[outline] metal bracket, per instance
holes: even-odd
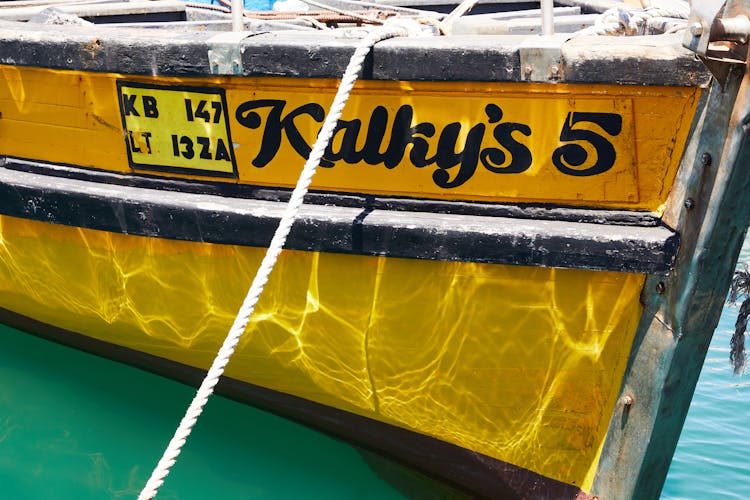
[[[240,75],[243,73],[242,60],[242,51],[241,42],[248,37],[259,34],[258,32],[223,32],[212,37],[207,40],[208,50],[209,70],[211,74],[220,75]]]
[[[521,67],[521,80],[536,82],[559,82],[564,81],[562,54],[562,46],[571,37],[570,33],[550,36],[532,36],[525,39],[518,47]]]
[[[748,53],[748,37],[750,33],[750,0],[702,0],[692,2],[688,26],[683,39],[683,45],[696,53],[723,87],[733,64],[746,64]]]

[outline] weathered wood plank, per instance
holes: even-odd
[[[562,46],[562,56],[565,61],[564,72],[566,80],[578,82],[636,84],[650,82],[656,79],[662,85],[707,85],[710,80],[710,75],[700,61],[690,52],[681,46],[681,35],[664,35],[660,36],[616,37],[575,37]]]
[[[643,273],[667,271],[677,250],[678,236],[666,227],[583,223],[579,222],[433,213],[306,204],[286,244],[291,249],[436,260],[498,263],[548,267],[563,267]],[[246,199],[108,184],[0,168],[0,213],[78,227],[164,238],[263,247],[267,246],[285,208],[285,202]]]
[[[201,76],[211,74],[207,55],[213,33],[100,27],[38,26],[0,21],[0,64],[166,76]],[[486,81],[522,81],[519,48],[528,36],[459,36],[386,40],[377,45],[363,71],[363,78],[389,80]],[[639,85],[663,85],[686,86],[705,85],[710,76],[690,52],[681,47],[680,34],[657,37],[589,37],[572,39],[562,45],[563,70],[561,82],[580,83],[617,83]],[[247,76],[272,76],[340,78],[358,40],[334,34],[302,32],[275,32],[250,36],[241,42],[243,74]]]
[[[53,6],[60,11],[81,17],[95,17],[161,13],[168,12],[185,12],[186,3],[176,0],[152,0],[148,1],[142,1],[107,3],[79,4],[78,3],[62,4],[57,3]],[[11,7],[0,8],[0,19],[11,21],[26,21],[50,7],[49,5],[37,5],[39,6]]]
[[[750,117],[750,76],[735,72],[726,86],[714,85],[687,152],[664,216],[665,221],[677,228],[684,240],[673,270],[667,276],[652,276],[647,280],[642,298],[645,308],[635,339],[620,396],[631,395],[633,403],[613,414],[594,485],[593,493],[608,497],[645,499],[658,498],[688,410],[713,331],[716,327],[750,218],[750,174],[746,167],[750,159],[750,137],[745,125]],[[644,442],[643,435],[651,437]]]

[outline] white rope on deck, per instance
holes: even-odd
[[[329,142],[366,57],[377,42],[391,38],[403,36],[419,36],[427,34],[416,21],[406,19],[394,18],[387,21],[386,25],[366,35],[356,49],[343,76],[330,109],[302,171],[267,251],[254,278],[237,316],[207,374],[152,474],[139,496],[139,500],[152,499],[157,493],[175,462],[221,376],[246,328],[255,306],[265,286],[281,252],[293,223],[296,218],[320,161]]]
[[[668,18],[685,20],[685,26],[690,13],[690,7],[687,1],[681,0],[641,0],[643,8],[639,9],[623,5],[609,9],[601,14],[596,20],[594,25],[576,32],[574,36],[589,35],[633,35],[642,34],[649,21],[656,18]]]
[[[453,25],[455,21],[470,11],[478,2],[478,0],[463,0],[441,21],[437,22],[436,25],[440,28],[441,32],[447,35],[451,34],[453,30]]]

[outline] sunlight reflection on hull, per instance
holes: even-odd
[[[228,376],[340,408],[436,437],[586,489],[596,465],[641,309],[638,298],[645,277],[631,274],[284,251],[227,372]],[[94,231],[0,216],[0,306],[62,328],[194,366],[207,367],[233,319],[263,253],[263,249],[157,239]]]

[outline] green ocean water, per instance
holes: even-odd
[[[0,499],[131,499],[136,498],[194,394],[193,388],[130,367],[90,355],[5,327],[0,327]],[[211,398],[179,461],[158,494],[160,499],[352,499],[453,498],[454,491],[383,459],[292,422],[221,397]]]
[[[62,346],[4,327],[0,327],[0,499],[135,499],[193,395],[194,388]],[[160,492],[160,499],[230,498],[235,499],[354,499],[455,498],[454,491],[383,459],[279,417],[215,396],[209,403],[179,461]],[[750,470],[746,448],[750,409],[750,386],[747,377],[733,377],[728,362],[728,347],[737,307],[726,306],[713,342],[662,495],[663,499],[750,498]],[[743,249],[743,259],[750,261],[750,247]]]

